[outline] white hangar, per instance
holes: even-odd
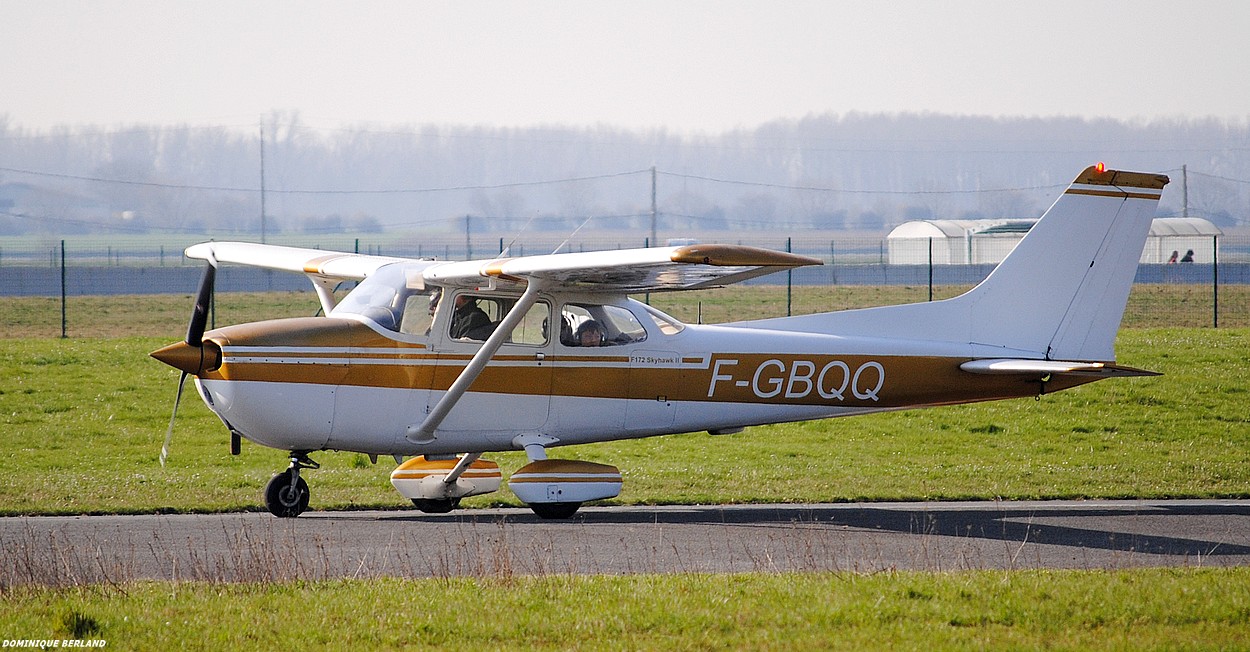
[[[1037,220],[1033,219],[1002,219],[998,220],[923,220],[906,222],[893,229],[887,236],[888,262],[892,264],[954,264],[995,264],[1001,261]],[[1154,218],[1141,258],[1140,263],[1167,264],[1175,251],[1179,262],[1191,251],[1193,263],[1212,263],[1217,239],[1223,233],[1207,219],[1194,217]]]

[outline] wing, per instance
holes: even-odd
[[[362,280],[384,265],[399,262],[418,262],[411,259],[326,251],[321,250],[242,242],[205,242],[188,247],[184,253],[189,258],[205,260],[215,265],[220,262],[232,263],[276,270],[306,274],[312,283],[322,305],[324,312],[328,314],[335,306],[334,288],[342,281]],[[437,264],[432,261],[420,261],[430,265]]]
[[[775,272],[802,266],[823,264],[817,259],[788,253],[737,245],[706,244],[671,247],[560,254],[433,265],[424,271],[427,283],[452,286],[480,286],[484,281],[521,283],[534,280],[590,292],[629,293],[701,289],[719,287]]]
[[[412,259],[336,252],[321,250],[242,242],[204,242],[185,249],[185,255],[190,258],[240,264],[289,272],[304,273],[310,276],[339,281],[363,279],[384,265],[397,262],[411,262]]]

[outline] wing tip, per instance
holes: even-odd
[[[802,266],[823,265],[823,261],[818,259],[791,253],[741,245],[713,244],[695,244],[681,246],[674,249],[670,256],[671,262],[691,264],[701,264],[717,266],[798,267]]]

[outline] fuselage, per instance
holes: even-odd
[[[517,435],[545,435],[564,445],[695,431],[731,431],[745,426],[1034,395],[1042,390],[1040,383],[1015,377],[971,375],[959,367],[973,358],[968,348],[948,343],[846,336],[743,327],[680,325],[635,301],[620,297],[608,303],[635,316],[644,332],[613,346],[574,346],[564,337],[539,335],[504,344],[440,425],[432,440],[414,444],[410,436],[469,363],[482,342],[451,338],[445,325],[451,313],[435,319],[427,333],[405,334],[358,315],[277,320],[226,327],[204,334],[223,351],[219,368],[196,375],[203,399],[230,428],[256,443],[284,450],[347,450],[373,454],[426,455],[515,449]],[[560,315],[565,303],[587,304],[585,299],[544,296],[547,314]],[[1071,377],[1053,380],[1045,389],[1051,391],[1090,381]]]

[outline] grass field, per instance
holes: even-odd
[[[107,649],[560,649],[738,649],[742,650],[873,649],[1242,649],[1250,643],[1250,570],[1242,568],[1117,571],[1051,571],[851,574],[847,573],[702,575],[570,576],[312,582],[254,585],[144,583],[119,587],[100,586],[71,589],[16,589],[0,595],[0,639],[80,639],[107,642]]]
[[[0,587],[0,639],[92,639],[128,649],[442,648],[453,646],[540,649],[851,649],[874,648],[1230,649],[1250,646],[1250,570],[1189,568],[1122,571],[1056,571],[856,574],[850,573],[499,577],[223,584],[149,582],[69,587]],[[1117,348],[1120,362],[1165,372],[1157,378],[1106,381],[1033,400],[1019,400],[757,428],[724,437],[692,434],[562,449],[559,455],[612,463],[624,471],[623,503],[798,502],[959,498],[1195,497],[1250,496],[1250,329],[1158,328],[1155,313],[1128,314]],[[285,453],[245,444],[242,456],[229,456],[227,432],[194,395],[185,396],[168,468],[156,462],[179,374],[147,357],[147,352],[182,336],[191,297],[76,298],[71,307],[72,339],[59,339],[59,304],[47,299],[0,299],[0,447],[0,514],[103,513],[260,509],[260,487],[285,464]],[[309,473],[315,510],[366,507],[411,508],[388,484],[389,461],[374,466],[362,455],[322,453],[323,469]],[[652,296],[654,303],[691,322],[783,315],[778,289],[745,288],[741,293]],[[308,294],[219,296],[219,323],[308,314],[316,308]],[[923,299],[915,288],[832,289],[795,300],[795,313]],[[507,491],[466,501],[467,507],[517,503]],[[525,463],[521,453],[493,455],[507,474]],[[1139,306],[1167,299],[1134,291]],[[52,333],[44,316],[51,310],[58,318]]]
[[[754,428],[717,439],[700,433],[561,449],[560,455],[614,464],[622,469],[626,482],[618,503],[798,502],[959,498],[1200,497],[1250,495],[1250,380],[1245,372],[1250,351],[1250,329],[1129,329],[1122,331],[1117,352],[1122,363],[1165,372],[1163,377],[1107,381],[1034,400],[1020,400]],[[155,296],[114,301],[97,307],[97,321],[112,338],[15,338],[0,341],[0,444],[13,453],[0,459],[0,514],[22,514],[232,510],[261,508],[260,491],[270,475],[286,466],[285,453],[245,444],[242,456],[229,456],[227,431],[193,394],[185,396],[167,469],[156,462],[175,391],[178,373],[147,357],[148,352],[180,336],[188,298]],[[324,453],[316,456],[324,468],[309,474],[315,509],[407,506],[387,481],[390,462],[371,465],[363,455]],[[306,294],[219,296],[221,322],[311,312]],[[726,301],[708,300],[703,314],[776,315],[777,288],[770,295],[753,288]],[[506,491],[466,501],[467,506],[520,504]],[[0,305],[0,313],[14,321],[31,308],[31,300],[9,300]],[[880,302],[891,289],[869,289],[844,301],[851,305]],[[507,474],[525,463],[521,453],[492,454]],[[691,308],[691,304],[672,304],[675,314]]]

